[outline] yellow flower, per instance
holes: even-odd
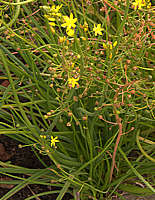
[[[72,37],[74,34],[74,29],[67,29],[66,32],[68,36]]]
[[[60,5],[56,6],[54,4],[50,10],[51,11],[51,15],[58,16],[60,17],[61,16],[61,12],[60,14],[59,11],[62,6],[62,4],[59,6]]]
[[[73,14],[71,12],[70,17],[66,16],[63,16],[65,23],[64,23],[60,26],[65,27],[67,27],[67,31],[68,31],[72,28],[75,28],[77,26],[75,24],[77,20],[77,18],[73,18]]]
[[[79,78],[76,79],[72,77],[73,78],[69,78],[68,80],[68,84],[72,86],[70,87],[73,87],[74,89],[75,85],[78,85]]]
[[[151,2],[148,2],[147,8],[149,8],[147,9],[151,8]]]
[[[63,37],[59,37],[59,42],[61,43],[65,42],[66,38],[65,36]]]
[[[112,59],[112,53],[110,53],[109,58]]]
[[[107,45],[103,42],[103,48],[106,49],[107,49]]]
[[[113,48],[114,47],[117,45],[117,41],[116,40],[113,44]]]
[[[98,24],[96,28],[96,25],[94,24],[93,32],[94,31],[95,32],[95,36],[97,36],[97,34],[102,35],[102,32],[100,32],[104,29],[102,27],[101,29],[101,24]]]
[[[82,36],[80,38],[84,41],[86,41],[86,38]]]
[[[49,17],[48,20],[50,21],[49,24],[51,26],[55,26],[56,25],[54,21],[55,21],[55,18],[53,18]]]
[[[44,118],[47,119],[48,119],[48,115],[44,115]]]
[[[109,44],[109,47],[111,51],[112,49],[112,44]]]
[[[84,22],[84,26],[83,27],[85,32],[88,31],[88,26],[87,22]]]
[[[76,63],[72,63],[71,67],[69,68],[73,69],[75,64]]]
[[[134,0],[136,1],[132,3],[134,6],[135,11],[137,8],[140,9],[145,6],[146,6],[146,4],[145,0]]]
[[[82,57],[78,54],[77,57],[79,59]]]
[[[40,135],[41,138],[46,139],[46,135]]]
[[[54,138],[52,135],[51,137],[51,147],[55,146],[53,147],[55,147],[57,142],[61,142],[59,141],[57,136]]]
[[[50,11],[51,7],[49,6],[40,6],[41,9],[44,9],[48,14]]]
[[[55,33],[55,30],[52,26],[50,27],[53,34]]]
[[[47,15],[48,16],[45,15],[46,18],[50,21],[55,21],[55,18],[51,17]]]

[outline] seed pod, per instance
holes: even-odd
[[[72,112],[69,112],[68,115],[70,117],[73,115]]]
[[[84,121],[85,121],[89,118],[87,116],[83,116],[82,119]]]

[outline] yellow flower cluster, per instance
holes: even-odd
[[[61,9],[62,5],[62,3],[59,7],[59,5],[57,6],[53,5],[52,7],[46,6],[43,7],[43,9],[49,14],[45,15],[44,16],[49,20],[49,24],[53,33],[55,32],[54,28],[52,27],[57,25],[55,23],[56,19],[54,18],[58,17],[62,17],[64,22],[61,26],[67,29],[66,30],[67,35],[72,37],[74,34],[76,25],[74,24],[77,22],[77,18],[73,18],[73,14],[71,12],[70,17],[66,16],[62,16],[62,14],[58,11]]]
[[[62,17],[62,18],[64,22],[61,26],[65,28],[66,28],[66,32],[68,36],[72,37],[74,35],[75,31],[75,27],[76,27],[75,23],[77,22],[77,18],[75,18],[73,17],[73,13],[70,13],[70,16],[62,16],[62,14],[58,11],[61,9],[62,5],[62,4],[57,6],[53,5],[52,7],[48,6],[42,6],[44,10],[49,14],[45,15],[44,16],[49,20],[49,24],[53,33],[55,32],[54,28],[53,27],[57,25],[55,23],[56,19],[54,18],[58,17]],[[138,9],[142,9],[142,7],[146,7],[149,8],[151,7],[151,3],[150,0],[136,0],[131,4],[133,5],[135,10]],[[95,36],[99,35],[103,35],[102,31],[104,30],[101,26],[101,24],[94,24],[94,26],[93,31],[95,32]],[[83,26],[81,25],[85,32],[88,30],[88,25],[85,21]]]
[[[111,49],[112,51],[113,47],[116,47],[117,43],[117,41],[116,41],[112,44],[111,44],[108,42],[107,44],[103,43],[103,47],[104,49],[108,49],[109,51],[109,58],[111,59],[112,58],[112,54]]]
[[[70,16],[62,16],[60,12],[58,11],[61,9],[62,5],[62,3],[59,7],[59,5],[57,6],[53,5],[52,7],[46,6],[43,7],[45,11],[49,13],[47,15],[43,15],[49,20],[49,24],[53,33],[55,32],[55,31],[53,27],[56,26],[55,21],[56,21],[55,17],[62,17],[64,22],[61,26],[65,28],[66,28],[66,32],[68,36],[72,37],[74,35],[75,31],[75,27],[76,27],[75,23],[77,22],[77,18],[75,18],[73,17],[73,13],[70,13]],[[102,35],[103,28],[101,28],[101,24],[94,24],[94,26],[93,31],[95,32],[95,36],[100,35]],[[81,24],[81,26],[84,30],[85,32],[88,31],[88,26],[87,22],[84,22],[84,23],[83,27]]]
[[[61,14],[60,12],[59,14],[59,11],[62,6],[62,3],[59,7],[59,5],[57,6],[53,5],[51,8],[51,10],[50,10],[52,15],[55,16],[59,16],[60,18]]]
[[[85,32],[89,31],[88,30],[88,23],[85,21],[83,25],[80,25],[80,29],[81,27],[84,31]]]
[[[59,7],[59,5],[57,6],[53,5],[52,7],[48,6],[44,6],[43,9],[49,14],[46,15],[45,13],[44,17],[46,17],[48,19],[50,27],[51,27],[51,30],[54,34],[55,32],[55,28],[54,30],[53,26],[56,26],[55,21],[56,21],[55,17],[61,17],[61,13],[58,11],[61,9],[62,5],[62,3]]]
[[[142,7],[145,7],[150,8],[151,7],[151,3],[150,0],[135,0],[135,2],[133,2],[134,9],[136,10],[138,7],[138,9],[142,9]]]

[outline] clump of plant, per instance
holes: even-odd
[[[0,132],[22,142],[21,147],[31,146],[45,168],[35,171],[0,162],[3,171],[9,176],[13,173],[26,173],[30,170],[31,177],[20,180],[16,175],[16,186],[1,199],[7,199],[26,185],[35,183],[59,187],[63,189],[56,191],[49,191],[27,198],[27,200],[40,196],[59,192],[57,199],[62,199],[67,192],[73,195],[75,199],[110,199],[113,194],[123,198],[118,191],[125,191],[142,195],[146,195],[155,193],[153,171],[155,159],[153,158],[154,144],[153,131],[155,130],[154,119],[153,47],[152,42],[154,38],[152,21],[153,9],[149,1],[128,1],[68,1],[50,2],[43,1],[41,6],[36,5],[28,7],[22,4],[21,17],[12,28],[7,27],[7,31],[1,33],[2,44],[0,45],[1,57],[0,67],[4,74],[8,77],[10,84],[7,88],[1,87],[1,110],[0,115],[3,120],[0,124]],[[39,154],[47,155],[51,161],[50,167],[40,158]],[[132,183],[137,177],[139,185]],[[11,167],[15,171],[9,171]],[[143,184],[144,188],[138,187]]]

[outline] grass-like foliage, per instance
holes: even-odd
[[[122,199],[121,190],[139,195],[147,195],[155,193],[155,170],[155,160],[154,156],[155,144],[155,139],[153,134],[155,130],[154,110],[155,100],[155,89],[153,80],[155,77],[153,65],[153,38],[153,5],[147,0],[127,0],[113,1],[82,0],[48,1],[44,0],[36,1],[1,1],[0,38],[0,61],[1,79],[8,79],[10,84],[6,87],[0,85],[0,134],[4,134],[21,142],[21,149],[30,145],[45,169],[28,169],[8,163],[0,162],[0,172],[15,179],[13,181],[4,181],[8,184],[16,184],[1,200],[6,200],[28,184],[39,184],[59,187],[57,191],[47,191],[25,199],[29,200],[46,194],[58,193],[57,200],[61,200],[66,192],[72,194],[76,200],[99,199],[111,199],[114,194]],[[40,158],[40,154],[47,155],[51,161],[50,167]],[[17,174],[27,174],[29,178],[22,178]]]

